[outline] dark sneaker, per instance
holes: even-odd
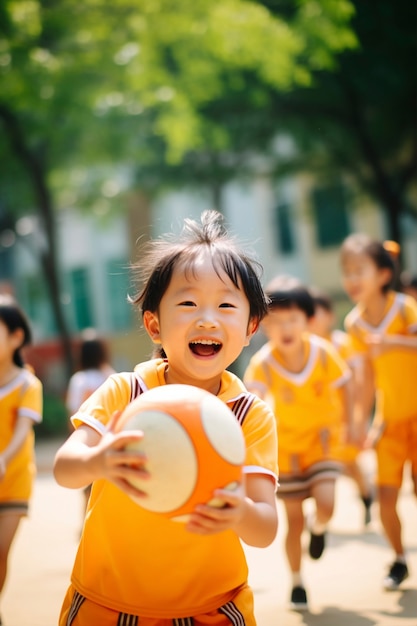
[[[368,496],[361,496],[361,499],[363,503],[365,511],[364,512],[364,525],[367,526],[370,524],[371,520],[371,508],[373,500],[372,497]]]
[[[310,531],[310,536],[309,553],[311,558],[316,560],[321,557],[325,547],[325,533],[319,534],[315,534]]]
[[[408,578],[409,574],[407,566],[404,562],[395,561],[391,566],[388,575],[384,578],[383,582],[383,586],[385,590],[396,590],[403,581]]]
[[[290,607],[294,610],[302,611],[308,609],[308,604],[306,590],[301,586],[295,586],[292,590],[291,595]]]

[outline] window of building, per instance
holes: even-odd
[[[111,260],[106,263],[107,275],[109,314],[111,326],[113,330],[122,330],[130,327],[132,320],[132,305],[128,302],[127,298],[130,291],[129,275],[126,260]]]
[[[316,233],[317,241],[320,247],[329,247],[339,245],[349,233],[349,224],[346,197],[346,192],[342,185],[337,185],[314,189],[312,196],[312,201],[315,220]]]
[[[294,252],[295,246],[290,205],[284,203],[278,205],[275,210],[275,239],[276,239],[279,251],[284,254],[289,254]]]
[[[19,278],[18,294],[18,300],[29,319],[32,327],[36,330],[36,334],[41,337],[50,337],[55,335],[57,331],[56,323],[49,295],[43,277],[36,274],[37,275],[26,275]]]
[[[90,301],[90,294],[88,270],[87,268],[72,269],[69,275],[70,282],[70,286],[74,308],[75,325],[77,330],[82,330],[86,328],[94,326],[93,316],[92,315]]]

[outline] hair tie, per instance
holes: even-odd
[[[400,251],[401,250],[400,245],[395,241],[391,240],[387,240],[383,242],[383,248],[390,254],[393,259],[397,259],[399,257]]]

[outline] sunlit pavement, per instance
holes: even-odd
[[[391,559],[391,552],[381,535],[377,508],[374,504],[374,522],[369,530],[363,531],[361,505],[352,482],[342,477],[338,482],[336,512],[332,522],[326,551],[320,561],[312,561],[305,556],[304,575],[310,602],[310,612],[296,613],[287,608],[290,585],[283,547],[285,524],[280,503],[281,524],[279,533],[273,545],[266,549],[246,548],[250,571],[250,581],[255,592],[256,612],[259,626],[417,626],[417,502],[412,493],[410,480],[406,480],[400,499],[400,507],[411,572],[401,591],[385,592],[381,590],[381,581]],[[30,518],[22,523],[14,545],[2,607],[3,626],[56,626],[61,602],[66,589],[79,535],[83,506],[83,498],[80,492],[63,489],[56,485],[50,472],[51,460],[58,443],[54,442],[48,444],[40,443],[37,447],[39,469]],[[371,454],[364,458],[365,467],[372,473],[375,461]]]

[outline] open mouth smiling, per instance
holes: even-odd
[[[189,343],[190,350],[196,355],[202,357],[208,357],[213,356],[219,352],[222,346],[222,343],[212,340],[197,340]]]

